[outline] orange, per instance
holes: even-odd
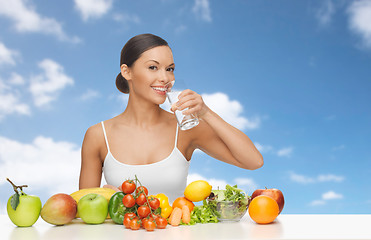
[[[194,203],[191,201],[190,201],[184,197],[178,197],[173,203],[172,205],[173,209],[176,207],[180,208],[181,210],[184,205],[188,206],[189,210],[192,211],[194,207]]]
[[[273,222],[279,214],[279,207],[276,201],[272,198],[268,196],[262,195],[258,195],[260,196],[255,197],[251,202],[248,209],[251,219],[260,224],[267,224]]]

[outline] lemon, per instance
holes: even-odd
[[[193,202],[196,202],[201,201],[205,199],[210,195],[212,188],[212,186],[206,181],[202,180],[198,180],[191,183],[185,188],[184,195],[187,199]]]

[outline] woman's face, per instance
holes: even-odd
[[[167,46],[159,46],[146,51],[135,61],[135,63],[129,68],[130,74],[130,79],[128,79],[130,85],[130,94],[132,93],[137,94],[144,98],[157,104],[161,104],[165,101],[166,97],[166,92],[171,82],[175,80],[174,74],[174,70],[175,66],[171,49]]]

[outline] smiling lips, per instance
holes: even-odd
[[[165,95],[168,90],[168,88],[166,87],[160,86],[162,87],[153,86],[152,89],[156,91],[155,92],[161,95]]]

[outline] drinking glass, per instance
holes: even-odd
[[[181,130],[187,130],[192,128],[198,125],[199,123],[199,119],[193,114],[188,115],[184,115],[183,112],[187,110],[189,108],[186,108],[181,111],[177,109],[174,113],[176,117],[177,121],[178,124]],[[182,90],[178,88],[178,83],[176,80],[176,85],[173,81],[172,84],[175,84],[170,88],[166,94],[168,100],[170,104],[170,106],[172,106],[178,102],[179,98],[178,98]]]

